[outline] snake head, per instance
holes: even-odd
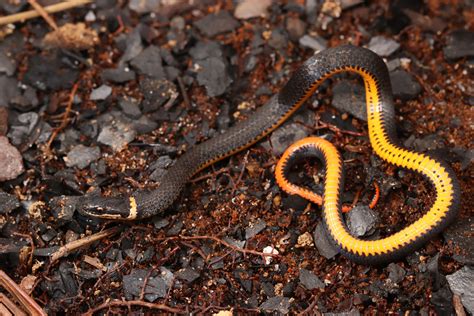
[[[137,213],[137,209],[134,197],[127,198],[123,197],[108,197],[94,196],[92,197],[84,197],[84,199],[80,205],[78,211],[82,214],[87,216],[105,219],[128,220],[132,220],[136,218]]]

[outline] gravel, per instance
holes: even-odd
[[[98,160],[101,156],[100,147],[88,147],[81,144],[73,147],[64,159],[68,167],[78,167],[79,169],[83,169],[90,165],[94,161]]]
[[[97,88],[93,90],[92,91],[90,95],[90,100],[96,101],[103,100],[104,100],[111,95],[112,91],[112,87],[106,85],[102,85]]]
[[[154,79],[160,80],[166,78],[166,74],[162,65],[162,61],[161,57],[160,50],[157,46],[151,45],[145,49],[138,55],[132,59],[130,63],[139,73],[147,76]]]
[[[373,233],[376,224],[378,220],[378,214],[365,205],[361,205],[357,204],[350,212],[347,213],[347,217],[346,222],[349,229],[352,235],[359,237],[368,235]]]
[[[380,56],[385,57],[387,57],[391,55],[400,48],[400,44],[397,42],[389,38],[382,36],[374,36],[376,37],[372,37],[368,45],[368,48]]]
[[[392,91],[395,98],[399,98],[403,101],[407,101],[416,98],[420,94],[422,90],[420,85],[416,79],[409,73],[404,70],[396,70],[390,73],[390,78],[392,86]]]

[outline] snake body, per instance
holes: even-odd
[[[191,177],[201,170],[214,163],[249,147],[273,131],[291,116],[315,91],[324,80],[338,73],[351,72],[361,75],[365,86],[369,135],[370,141],[375,153],[388,162],[423,174],[433,185],[436,191],[436,197],[429,211],[421,218],[399,232],[381,240],[366,241],[353,237],[349,232],[344,222],[339,198],[343,187],[342,161],[334,146],[325,141],[311,139],[302,141],[283,155],[276,170],[277,181],[289,194],[298,194],[311,200],[311,193],[288,182],[285,176],[285,171],[293,162],[295,156],[316,156],[321,158],[326,167],[326,176],[323,203],[323,221],[333,241],[341,250],[343,255],[361,264],[375,264],[399,259],[420,246],[450,223],[456,215],[459,207],[460,191],[454,172],[445,163],[426,154],[418,153],[401,147],[396,136],[395,117],[390,79],[384,62],[379,56],[367,49],[346,45],[326,50],[311,57],[297,70],[278,94],[274,96],[246,120],[240,122],[223,133],[192,148],[180,157],[167,171],[157,189],[150,191],[138,191],[129,196],[109,197],[84,197],[80,209],[81,213],[98,218],[130,220],[149,217],[160,213],[170,207]]]

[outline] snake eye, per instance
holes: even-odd
[[[79,212],[85,215],[99,218],[108,219],[125,219],[129,218],[130,214],[130,210],[128,200],[122,197],[105,197],[95,196],[93,197],[86,197],[82,203],[79,208]]]

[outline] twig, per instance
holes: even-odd
[[[195,183],[206,179],[214,177],[218,175],[229,171],[229,169],[228,167],[224,167],[214,172],[207,174],[204,175],[190,180],[191,183]]]
[[[165,311],[170,313],[181,314],[186,314],[185,310],[180,309],[171,307],[163,304],[158,304],[150,303],[142,301],[135,300],[129,301],[124,301],[114,300],[109,302],[106,302],[86,312],[83,316],[92,316],[96,312],[103,309],[115,306],[124,306],[129,308],[129,309],[133,306],[139,306],[146,307],[152,309]]]
[[[47,315],[39,305],[15,282],[2,270],[0,270],[0,286],[2,287],[7,291],[27,309],[30,315],[39,316]]]
[[[86,237],[78,240],[73,241],[61,247],[55,252],[51,256],[51,263],[53,263],[60,258],[67,255],[71,252],[80,248],[88,245],[103,238],[108,237],[115,234],[121,230],[123,226],[117,226]]]
[[[44,7],[44,11],[48,13],[53,13],[62,11],[87,4],[92,2],[92,0],[69,0],[71,1],[66,1],[56,4]],[[0,25],[3,25],[13,23],[20,22],[40,16],[37,10],[32,10],[23,12],[3,17],[0,17]]]
[[[50,26],[53,30],[57,30],[59,28],[53,19],[45,10],[36,0],[28,0],[28,2]]]
[[[192,105],[191,104],[189,97],[187,93],[182,79],[178,75],[177,79],[178,85],[181,91],[182,97],[183,95],[183,100],[186,106],[186,108],[188,108]]]
[[[69,96],[69,100],[65,111],[63,115],[62,121],[59,127],[54,130],[51,135],[46,148],[49,149],[51,145],[58,133],[66,127],[68,123],[68,118],[71,111],[73,101],[79,85],[79,83],[75,83],[71,91]]]

